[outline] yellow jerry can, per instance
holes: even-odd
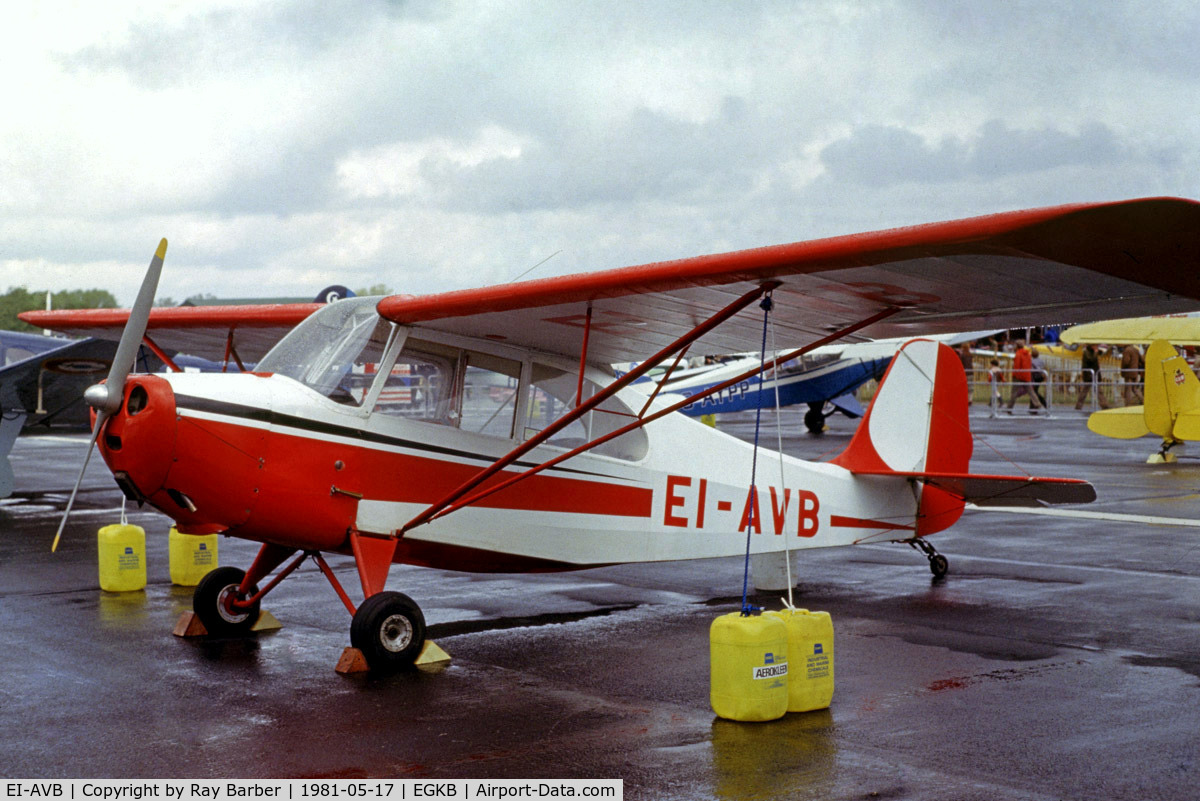
[[[787,631],[782,619],[761,615],[744,616],[739,613],[730,613],[716,618],[710,626],[710,699],[714,712],[721,718],[738,721],[766,721],[778,719],[788,711],[788,692]]]
[[[216,534],[200,535],[181,534],[173,525],[169,532],[169,570],[172,583],[181,586],[196,586],[205,575],[218,566],[218,540]]]
[[[100,588],[110,592],[125,592],[143,590],[147,582],[145,534],[143,527],[129,524],[112,524],[98,529],[98,556]]]
[[[770,611],[763,614],[778,619],[785,624],[788,639],[789,689],[788,712],[801,712],[828,708],[831,702],[834,689],[834,634],[831,616],[826,612],[810,612],[805,609],[786,609],[781,611]]]

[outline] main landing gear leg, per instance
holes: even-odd
[[[247,635],[259,618],[261,599],[309,557],[314,560],[352,616],[350,636],[353,648],[358,649],[371,671],[392,672],[412,667],[426,648],[426,624],[419,606],[406,594],[382,590],[395,543],[364,538],[356,534],[352,537],[352,546],[363,585],[365,601],[356,608],[322,555],[316,551],[305,551],[298,554],[260,589],[258,585],[274,570],[295,554],[298,550],[275,545],[263,545],[248,572],[229,566],[214,569],[202,579],[193,596],[194,611],[209,633],[218,636]],[[433,648],[446,660],[444,652]],[[438,661],[427,656],[425,662]]]
[[[938,552],[924,537],[917,536],[903,541],[915,549],[921,550],[929,560],[930,569],[935,579],[942,579],[948,573],[948,561],[946,557]]]

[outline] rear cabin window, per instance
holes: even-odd
[[[478,433],[507,438],[513,438],[521,366],[520,362],[486,354],[468,351],[464,353],[464,365],[460,425],[461,429]]]
[[[532,437],[575,407],[578,382],[577,373],[535,363],[532,367],[532,383],[526,416],[518,428],[517,413],[520,397],[521,362],[482,352],[467,350],[410,337],[405,343],[380,391],[373,412],[506,439]],[[635,414],[618,398],[611,398],[558,432],[546,443],[561,448],[575,448],[635,421]],[[589,452],[631,461],[640,461],[649,450],[645,432],[639,428],[596,447]],[[600,389],[593,381],[583,381],[583,401]]]
[[[532,390],[525,426],[524,438],[528,439],[544,429],[575,407],[578,388],[578,377],[576,373],[534,363],[532,375]],[[569,449],[578,447],[635,421],[637,415],[616,397],[610,397],[601,404],[553,435],[546,444]],[[639,428],[601,444],[589,452],[631,461],[638,461],[644,458],[649,448],[645,431]],[[591,397],[600,389],[594,382],[584,379],[581,402]]]

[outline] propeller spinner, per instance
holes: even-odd
[[[131,311],[117,348],[108,376],[104,383],[91,386],[84,393],[84,401],[97,412],[92,434],[84,460],[50,550],[56,550],[101,430],[110,416],[120,409],[127,377],[132,371],[137,350],[143,339],[156,293],[167,247],[167,241],[164,237],[160,243],[151,261]]]

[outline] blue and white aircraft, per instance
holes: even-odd
[[[767,393],[760,399],[763,409],[776,406],[776,391],[780,406],[807,404],[809,409],[805,416],[805,426],[813,433],[822,433],[827,415],[839,411],[851,418],[858,418],[865,412],[854,393],[868,381],[881,378],[895,353],[908,338],[901,337],[841,345],[824,346],[783,364],[781,369],[743,380],[685,407],[683,413],[692,416],[753,410],[760,405],[759,393]],[[716,364],[690,368],[674,372],[659,394],[684,397],[732,379],[754,367],[759,361],[758,354],[739,354]],[[995,331],[976,331],[928,337],[952,346],[985,338],[999,332]]]

